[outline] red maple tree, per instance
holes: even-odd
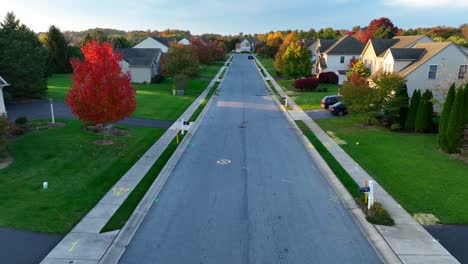
[[[84,60],[76,59],[72,59],[71,63],[73,67],[74,72],[71,78],[73,82],[73,86],[68,93],[65,101],[71,108],[73,114],[79,119],[86,123],[103,124],[109,124],[120,120],[128,116],[134,112],[136,108],[135,90],[131,86],[129,73],[123,73],[119,63],[122,59],[122,55],[114,52],[110,43],[104,41],[101,45],[98,41],[93,40],[88,42],[81,50],[84,56]]]

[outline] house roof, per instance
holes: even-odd
[[[324,52],[322,53],[331,54],[361,54],[365,46],[365,44],[353,37],[348,35],[345,35],[345,36],[341,38],[334,43]]]
[[[389,53],[390,51],[394,60],[418,60],[425,51],[425,48],[390,48]]]
[[[386,50],[394,45],[401,40],[397,39],[371,39],[370,41],[374,50],[375,54],[380,57],[381,56],[384,54]]]
[[[9,86],[9,85],[0,75],[0,89],[2,87]]]
[[[116,49],[116,52],[121,53],[123,57],[123,60],[132,65],[145,66],[151,66],[154,60],[159,58],[161,54],[161,49],[157,48],[156,49],[148,48],[124,48],[120,49]]]
[[[464,52],[467,57],[468,55],[468,48],[467,47],[459,46],[461,45],[457,46]]]
[[[318,39],[319,51],[321,53],[325,52],[325,51],[338,40],[335,39]]]
[[[416,35],[412,36],[396,36],[392,39],[399,40],[397,43],[392,46],[392,48],[407,48],[411,47],[412,44],[424,37],[426,36],[424,35]]]
[[[259,40],[258,38],[243,38],[241,42],[244,42],[242,41],[246,40],[250,43],[256,44],[260,41]]]
[[[312,39],[303,39],[302,41],[306,47],[309,47],[317,41],[318,40]]]
[[[168,47],[170,46],[170,43],[174,42],[178,42],[177,41],[175,37],[167,37],[169,38],[163,37],[150,37],[153,39],[159,42],[165,46]]]
[[[424,49],[424,52],[423,52],[418,60],[409,65],[401,71],[400,70],[399,75],[406,76],[414,70],[421,66],[431,58],[449,46],[452,45],[452,42],[430,42],[428,43],[418,43],[413,46],[414,49]]]

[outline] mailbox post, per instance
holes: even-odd
[[[184,135],[184,119],[182,119],[181,122],[181,135]]]
[[[369,210],[373,205],[375,200],[374,195],[374,181],[366,181],[366,186],[358,188],[360,193],[365,193],[366,195],[367,206]]]
[[[283,97],[284,102],[285,100],[285,105],[287,108],[288,104],[288,100],[286,95],[285,97]]]
[[[51,112],[52,124],[55,124],[55,118],[54,114],[53,101],[52,99],[49,99]]]

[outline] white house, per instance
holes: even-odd
[[[255,47],[258,42],[259,42],[258,38],[244,38],[240,43],[236,43],[236,52],[255,52]]]
[[[428,89],[435,90],[440,87],[447,87],[454,82],[458,84],[468,81],[468,56],[460,47],[452,42],[421,42],[415,44],[409,48],[391,48],[387,50],[383,56],[384,59],[383,72],[395,72],[407,79],[408,93],[410,97],[416,89],[424,90]],[[439,97],[438,100],[443,100],[442,95],[436,92],[434,95]]]
[[[182,38],[184,39],[181,39],[178,43],[182,45],[187,45],[185,46],[191,45],[191,42],[186,38]]]
[[[371,71],[372,74],[382,70],[384,64],[383,60],[383,56],[389,48],[409,48],[413,46],[418,43],[425,42],[433,42],[432,38],[422,35],[418,35],[416,36],[398,36],[391,39],[370,39],[366,44],[361,56],[364,63]]]
[[[314,65],[316,60],[317,59],[316,54],[317,49],[318,41],[313,39],[303,39],[302,42],[309,50],[311,53],[311,61]]]
[[[346,79],[346,74],[349,69],[350,61],[360,58],[362,52],[365,46],[362,42],[351,36],[347,35],[337,40],[332,40],[318,39],[316,54],[317,52],[316,73],[327,72],[335,72],[339,77],[339,84],[343,84]]]
[[[4,101],[3,92],[3,88],[7,86],[9,86],[9,85],[0,75],[0,116],[3,116],[7,114]]]
[[[177,43],[177,40],[174,38],[153,37],[149,37],[144,40],[138,44],[133,47],[133,48],[154,49],[160,49],[163,53],[167,53],[171,43]]]
[[[131,83],[150,83],[153,76],[154,76],[160,73],[160,62],[162,54],[161,49],[141,48],[127,48],[125,49],[117,49],[116,52],[121,53],[123,57],[123,59],[120,63],[123,72],[129,72],[131,76]]]

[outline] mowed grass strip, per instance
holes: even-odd
[[[359,186],[346,171],[327,149],[303,121],[296,121],[296,123],[301,130],[303,134],[307,137],[317,151],[322,157],[326,162],[330,168],[345,187],[351,195],[355,198],[362,196],[359,192]]]
[[[105,232],[120,229],[123,227],[134,211],[142,199],[157,177],[179,145],[176,138],[174,138],[155,163],[150,170],[130,194],[124,202],[114,214],[108,222],[103,228],[100,232]],[[183,138],[183,136],[179,134],[179,143]]]
[[[163,82],[158,84],[132,84],[136,90],[137,108],[132,116],[135,117],[145,118],[161,120],[176,120],[204,90],[209,83],[209,81],[201,80],[189,80],[187,90],[186,88],[184,96],[173,96],[173,82],[171,79],[167,79]],[[59,101],[64,101],[67,94],[72,84],[70,78],[71,74],[57,74],[49,78],[48,83],[48,91],[49,97]]]
[[[214,78],[225,62],[223,61],[218,61],[214,63],[209,65],[201,65],[200,68],[200,77],[205,78]]]
[[[380,127],[368,127],[363,125],[368,120],[363,116],[351,115],[341,118],[316,120],[316,122],[326,131],[336,133],[334,135],[347,143],[340,146],[373,177],[408,211],[412,214],[417,213],[430,213],[435,215],[445,224],[468,224],[468,192],[466,188],[468,184],[468,165],[457,159],[440,151],[437,144],[437,135],[431,134],[396,133]]]
[[[131,131],[132,135],[119,137],[108,137],[116,143],[108,146],[97,145],[92,142],[95,138],[100,140],[103,136],[85,132],[81,122],[69,120],[65,127],[48,130],[41,130],[18,138],[9,143],[9,149],[14,159],[14,163],[7,168],[0,171],[0,226],[17,228],[34,231],[64,234],[71,230],[95,205],[165,131],[161,129],[142,128],[123,126],[117,126]],[[46,180],[50,186],[47,190],[42,190],[42,184]]]
[[[338,94],[338,89],[340,89],[342,85],[328,84],[319,84],[318,88],[327,88],[327,92],[314,92],[310,91],[306,92],[298,92],[294,87],[294,79],[282,79],[276,81],[284,88],[286,92],[296,103],[299,106],[304,110],[310,110],[320,108],[321,102],[324,96],[330,95],[334,95]]]
[[[192,115],[189,120],[189,122],[191,122],[196,121],[196,120],[203,110],[207,103],[211,97],[215,92],[219,85],[219,84],[217,81],[215,84],[208,93],[206,97],[201,103],[194,113]]]

